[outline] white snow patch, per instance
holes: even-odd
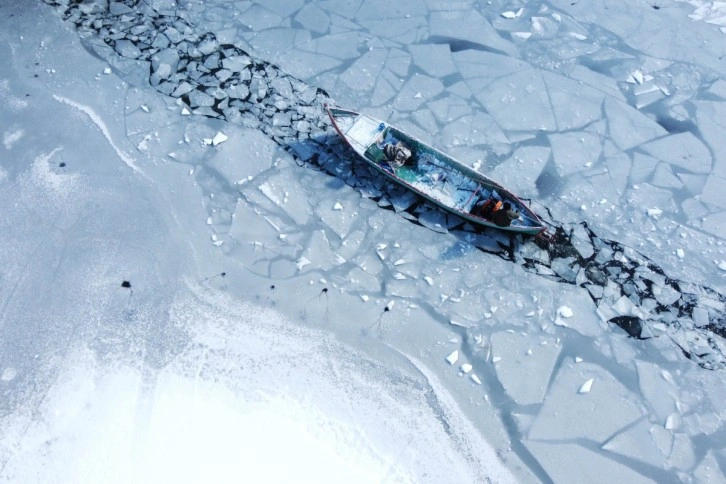
[[[25,108],[29,104],[25,100],[14,95],[10,92],[9,81],[3,78],[0,82],[0,105],[4,105],[12,111],[19,111]]]
[[[12,149],[13,145],[18,141],[24,136],[24,130],[20,129],[15,129],[17,130],[9,131],[5,132],[3,136],[3,143],[4,147],[8,150]]]
[[[13,380],[17,375],[17,371],[15,368],[11,367],[6,367],[8,368],[5,368],[0,376],[0,380],[3,381],[7,382]]]

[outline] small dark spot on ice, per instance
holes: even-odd
[[[131,288],[131,283],[128,281],[124,280],[121,284],[121,287],[126,288]]]
[[[62,168],[66,166],[66,163],[64,162],[62,162],[58,165]],[[127,281],[124,281],[124,283],[127,283]],[[122,285],[123,287],[123,284]]]
[[[321,292],[323,293],[327,293],[328,292],[328,288],[326,287],[324,288],[323,288]]]
[[[226,272],[222,272],[220,273],[221,277],[225,277],[226,276]]]
[[[270,289],[273,290],[275,289],[275,285],[274,284],[270,286]]]
[[[388,312],[390,309],[387,305],[384,309],[384,312]]]
[[[34,74],[33,78],[34,77],[35,78],[39,77],[38,74]]]

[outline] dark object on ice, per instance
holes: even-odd
[[[611,319],[607,322],[615,324],[625,331],[628,335],[634,338],[641,339],[648,339],[642,337],[642,323],[640,319],[634,316],[618,316]]]
[[[545,231],[546,227],[536,214],[516,196],[489,178],[434,148],[386,123],[356,112],[327,106],[327,111],[335,129],[354,151],[369,165],[393,181],[416,194],[425,198],[441,208],[479,226],[494,228],[515,233],[535,235]],[[513,209],[512,214],[519,212],[515,219],[509,218],[503,226],[479,215],[475,208],[477,202],[492,196],[496,192],[502,200],[509,201]],[[386,148],[387,143],[400,143],[410,149],[410,161],[399,167],[390,162]]]
[[[131,288],[131,283],[128,281],[124,280],[121,284],[121,287],[126,288]]]

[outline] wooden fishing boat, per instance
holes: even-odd
[[[334,127],[355,152],[367,163],[393,181],[427,199],[443,209],[477,225],[517,233],[533,235],[543,233],[546,228],[537,215],[523,202],[508,190],[482,174],[434,148],[386,123],[363,114],[348,110],[328,106],[327,110]],[[500,201],[499,210],[489,211]]]

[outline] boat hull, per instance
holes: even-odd
[[[447,212],[452,213],[476,225],[516,233],[535,235],[547,229],[536,214],[516,196],[494,181],[436,149],[384,122],[356,112],[339,108],[327,107],[328,114],[337,132],[364,162],[394,182],[428,200]],[[508,202],[519,211],[519,217],[506,226],[497,225],[494,221],[477,213],[477,205],[492,196],[497,199]],[[413,155],[407,164],[400,166],[386,158],[382,148],[386,143],[401,142],[412,149]]]

